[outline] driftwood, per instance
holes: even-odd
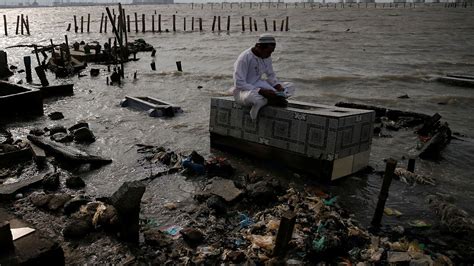
[[[100,165],[110,164],[113,160],[105,158],[99,156],[91,155],[85,152],[72,147],[66,146],[62,144],[49,140],[45,138],[32,135],[28,135],[27,138],[33,143],[59,159],[76,163],[88,163]]]

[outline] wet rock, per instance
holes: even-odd
[[[79,195],[75,197],[66,202],[64,206],[64,213],[67,215],[69,215],[79,210],[81,206],[86,205],[89,201],[90,203],[90,199],[82,195]]]
[[[276,200],[277,196],[272,185],[265,181],[259,181],[259,182],[252,184],[251,184],[247,186],[248,195],[252,198],[257,202],[265,204],[272,201]]]
[[[233,181],[231,180],[220,178],[214,178],[211,183],[205,188],[204,193],[215,195],[216,195],[222,198],[227,202],[231,202],[235,200],[241,195],[243,194],[242,190],[238,189],[235,185]]]
[[[45,134],[45,131],[43,129],[39,128],[34,128],[30,130],[29,133],[29,134],[37,136],[41,136]]]
[[[178,206],[174,203],[170,202],[166,203],[165,202],[164,206],[166,209],[171,210],[175,210],[177,207]]]
[[[67,177],[66,183],[66,187],[67,187],[71,189],[77,189],[85,187],[85,183],[82,178],[81,178],[77,176],[72,176],[68,178]]]
[[[80,128],[84,127],[89,128],[89,124],[87,122],[80,120],[82,121],[79,121],[74,125],[67,129],[71,132],[72,132]]]
[[[48,117],[52,120],[59,120],[64,118],[64,115],[60,112],[53,112],[49,114],[48,113]]]
[[[61,174],[57,173],[49,173],[43,177],[43,181],[42,184],[44,189],[47,190],[53,191],[58,189],[60,184],[59,175]]]
[[[208,208],[215,210],[216,213],[219,214],[225,214],[227,210],[227,208],[226,204],[222,198],[218,196],[214,195],[213,195],[207,199],[206,204]]]
[[[71,198],[71,196],[67,194],[53,194],[51,198],[48,203],[48,209],[54,211],[55,211],[63,207],[67,201],[68,202]]]
[[[172,244],[172,240],[163,232],[158,229],[154,228],[148,230],[144,232],[144,236],[145,242],[149,245],[157,247],[164,247],[168,246]]]
[[[192,246],[196,246],[200,244],[204,239],[204,236],[202,232],[196,229],[192,228],[185,228],[181,230],[180,233],[183,237],[183,238],[186,242],[187,243]]]
[[[117,211],[119,220],[119,230],[120,238],[130,242],[138,242],[139,238],[139,216],[141,199],[145,191],[145,186],[142,182],[136,181],[131,182],[127,182],[123,183],[121,187],[111,196],[110,201]]]
[[[99,75],[100,71],[100,69],[92,68],[90,70],[90,75],[93,77],[95,77]]]
[[[387,262],[392,263],[399,263],[408,262],[412,259],[411,258],[408,252],[398,252],[391,251],[387,252]]]
[[[61,132],[57,132],[59,133],[56,133],[50,137],[51,139],[51,140],[62,143],[66,143],[71,142],[73,141],[73,137],[71,135]]]
[[[85,127],[81,127],[73,131],[74,139],[74,141],[78,142],[91,143],[95,141],[95,137],[91,130],[89,128]]]
[[[102,227],[106,228],[107,229],[115,229],[116,226],[118,222],[118,218],[116,209],[111,205],[105,204],[104,205],[103,203],[98,206],[94,215],[92,219],[92,223],[95,228]]]
[[[43,207],[47,205],[52,197],[52,195],[50,194],[46,194],[43,192],[33,192],[29,197],[29,199],[33,205],[34,205],[37,207]]]
[[[74,219],[68,223],[63,230],[63,236],[66,238],[81,238],[83,237],[93,230],[93,228],[91,222],[83,219]]]
[[[61,125],[55,125],[50,128],[46,128],[47,132],[48,130],[50,135],[51,136],[55,134],[60,132],[65,133],[67,133],[67,131],[65,127]]]
[[[239,263],[243,262],[246,258],[246,256],[244,252],[240,251],[231,251],[231,252],[227,254],[227,259],[235,263]]]
[[[410,97],[406,94],[399,96],[396,98],[403,99],[409,99]]]

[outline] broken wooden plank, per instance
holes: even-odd
[[[63,85],[59,85],[49,86],[39,88],[44,99],[46,97],[59,96],[66,96],[73,95],[73,90],[74,84],[67,84]]]
[[[43,175],[40,175],[25,179],[24,179],[14,183],[0,185],[0,200],[6,200],[14,198],[17,193],[18,193],[41,183],[43,179]]]
[[[449,76],[442,77],[438,77],[437,80],[438,81],[446,84],[464,87],[474,87],[474,78],[470,77],[471,76],[466,77],[460,76],[459,75],[453,76],[447,75]]]
[[[32,135],[28,135],[27,138],[32,142],[42,148],[47,152],[60,159],[72,162],[81,163],[88,163],[97,164],[101,165],[111,163],[113,160],[105,158],[99,156],[91,155],[81,150],[52,141],[45,138]]]

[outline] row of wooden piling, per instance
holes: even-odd
[[[30,35],[30,31],[29,22],[28,16],[24,16],[23,14],[17,16],[16,25],[16,30],[15,32],[17,36],[20,32],[21,35],[24,35],[26,31],[27,36],[28,35]],[[5,36],[8,36],[8,26],[7,19],[6,15],[3,15],[4,31]]]
[[[117,19],[116,15],[112,15],[110,18],[102,13],[100,21],[99,33],[107,33],[107,25],[109,24],[118,28],[120,27],[120,23],[117,23]],[[245,16],[241,16],[241,26],[243,33],[247,29],[250,31],[258,31],[258,27],[257,20],[250,17],[248,17],[248,23],[246,29]],[[161,14],[151,16],[151,32],[162,32],[162,18]],[[123,26],[125,32],[131,32],[131,23],[134,22],[136,34],[140,31],[139,26],[138,14],[134,13],[135,20],[131,22],[129,14],[126,16],[126,20]],[[289,31],[289,17],[288,16],[280,22],[273,19],[273,32],[278,30],[277,24],[280,23],[279,31]],[[221,26],[221,16],[213,16],[212,29],[211,27],[212,32],[218,31],[219,32],[223,30]],[[191,17],[191,25],[190,30],[195,32],[195,19],[197,22],[199,31],[203,31],[203,22],[202,18]],[[77,18],[74,14],[74,31],[82,33],[84,32],[84,17],[80,16],[80,28],[77,23]],[[141,14],[141,32],[147,32],[146,23],[146,18],[145,14]],[[176,15],[172,14],[172,31],[177,32],[176,21]],[[227,22],[226,27],[228,33],[230,31],[231,21],[231,17],[227,15]],[[268,20],[264,17],[263,22],[265,31],[269,30]],[[187,31],[187,17],[183,17],[183,31]],[[87,33],[90,33],[90,13],[87,16]],[[70,31],[71,25],[70,23],[66,31]],[[157,19],[155,24],[155,18]],[[156,24],[157,28],[154,28]],[[168,29],[164,30],[168,32]]]

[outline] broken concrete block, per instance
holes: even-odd
[[[82,178],[81,178],[77,176],[70,176],[72,177],[67,178],[66,183],[66,187],[73,189],[77,189],[85,187],[85,183]]]
[[[0,254],[5,254],[13,250],[14,248],[13,242],[13,238],[10,229],[10,223],[7,221],[3,221],[5,222],[0,223]]]
[[[48,209],[54,211],[58,210],[64,206],[66,202],[68,202],[71,198],[71,196],[70,195],[61,193],[62,194],[55,194],[53,195],[48,203]]]
[[[52,120],[59,120],[64,118],[64,115],[60,112],[53,112],[49,114],[48,113],[48,117]]]
[[[74,137],[66,133],[62,132],[57,132],[59,133],[56,133],[50,137],[51,139],[52,140],[57,142],[64,143],[72,142]]]
[[[74,141],[79,142],[91,143],[95,141],[95,137],[91,130],[87,127],[82,127],[73,131],[74,139]]]
[[[20,181],[15,183],[7,184],[0,185],[0,199],[3,200],[9,199],[13,198],[16,194],[27,189],[36,185],[38,185],[43,182],[43,177],[42,175],[38,175],[27,179],[20,180]]]
[[[396,263],[409,262],[411,259],[410,254],[407,252],[398,252],[391,251],[387,252],[387,261],[390,263]]]
[[[89,128],[89,124],[87,122],[83,121],[78,121],[77,123],[69,128],[68,129],[70,132],[74,132],[73,131],[83,127]]]
[[[231,180],[219,178],[217,178],[217,177],[213,179],[212,183],[205,187],[204,193],[211,194],[219,196],[225,200],[225,201],[230,202],[234,200],[240,196],[243,192],[235,186],[234,182]]]
[[[53,191],[58,189],[60,184],[59,175],[61,174],[57,173],[49,173],[43,177],[43,189]]]
[[[134,242],[137,243],[139,239],[139,216],[141,199],[146,189],[145,185],[141,182],[137,181],[127,182],[123,183],[121,187],[111,196],[110,200],[112,204],[116,209],[118,214],[119,220],[119,226],[118,224],[120,238],[130,242]]]

